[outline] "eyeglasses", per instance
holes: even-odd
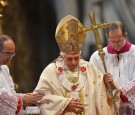
[[[124,44],[125,40],[121,40],[119,41],[115,42],[117,41],[110,41],[111,44],[115,45],[119,45]]]
[[[12,52],[4,52],[0,50],[1,53],[5,55],[4,56],[9,57],[13,57],[17,54],[15,52],[11,53]]]

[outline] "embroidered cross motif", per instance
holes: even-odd
[[[77,88],[79,84],[74,84],[76,85],[72,85],[71,88],[74,92]]]
[[[63,72],[63,68],[61,67],[59,67],[58,70],[60,73]]]
[[[86,67],[83,66],[79,69],[83,72],[87,71],[86,70]]]

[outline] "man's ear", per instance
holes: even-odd
[[[124,37],[127,38],[128,37],[128,33],[126,32],[125,31]]]

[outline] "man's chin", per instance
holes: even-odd
[[[116,51],[120,51],[121,48],[114,48]]]
[[[120,51],[120,49],[115,50],[118,51]]]
[[[76,67],[74,67],[69,69],[72,71],[75,71],[76,69]]]
[[[2,65],[6,65],[10,62],[3,62]]]

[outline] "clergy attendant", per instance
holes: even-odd
[[[108,73],[103,74],[99,71],[92,65],[88,62],[82,59],[80,55],[86,35],[86,33],[80,32],[83,28],[83,26],[78,19],[70,15],[69,15],[65,17],[64,17],[59,23],[56,29],[56,33],[55,34],[56,40],[60,49],[60,55],[56,60],[51,63],[43,70],[36,88],[35,87],[35,92],[44,92],[44,96],[42,100],[38,101],[38,106],[40,107],[42,115],[116,115],[116,114],[113,108],[112,101],[111,97],[108,91],[108,86],[109,82],[112,85],[113,89],[116,89],[115,95],[114,97],[116,102],[117,108],[118,110],[119,106],[119,91],[114,83],[112,79],[112,75]]]
[[[135,78],[135,45],[132,44],[126,41],[126,39],[128,35],[126,31],[125,27],[123,23],[119,21],[113,21],[109,27],[107,28],[106,29],[106,35],[108,38],[109,42],[110,42],[108,46],[103,49],[105,53],[105,62],[107,69],[107,71],[113,75],[113,79],[114,79],[121,89],[122,92],[123,90],[126,95],[125,89],[126,91],[128,86],[133,86]],[[128,100],[128,98],[133,101],[134,99],[131,97],[133,97],[135,98],[135,97],[132,93],[132,95],[127,95],[127,97],[126,97],[123,95],[121,95],[123,102],[121,102],[121,104],[120,115],[133,115],[133,112],[132,107],[134,107]],[[100,57],[99,58],[98,53],[97,51],[93,53],[90,59],[90,62],[94,65],[96,65],[99,70],[104,73],[104,69]],[[131,107],[131,110],[128,108]]]
[[[0,38],[0,115],[24,115],[23,107],[27,106],[28,105],[36,104],[38,100],[42,99],[42,96],[44,95],[37,93],[27,93],[29,94],[16,93],[14,89],[14,84],[12,78],[11,78],[9,70],[7,66],[6,65],[15,55],[15,45],[13,41],[10,36],[5,35],[1,35]]]

